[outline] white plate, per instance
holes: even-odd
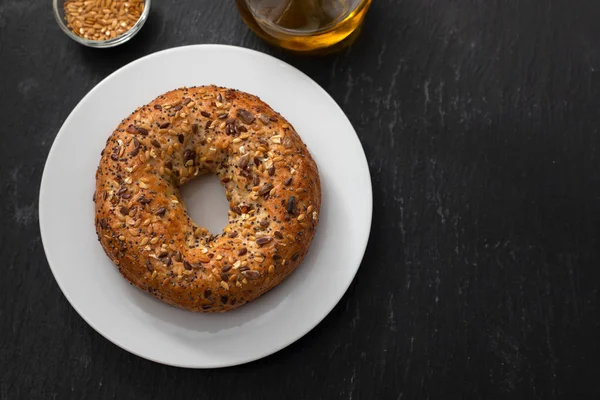
[[[332,310],[350,285],[361,262],[369,236],[372,213],[372,194],[370,177],[365,155],[354,130],[347,118],[331,97],[306,75],[280,60],[251,50],[221,45],[198,45],[171,49],[150,55],[125,66],[105,79],[86,95],[67,118],[56,138],[49,154],[41,182],[39,214],[41,233],[48,262],[61,289],[76,311],[98,332],[117,345],[139,356],[158,362],[181,367],[206,368],[230,366],[262,358],[289,345],[310,331]],[[222,314],[196,314],[168,306],[128,284],[104,253],[95,234],[92,195],[95,188],[95,172],[105,141],[120,121],[137,107],[175,87],[215,84],[256,94],[292,123],[310,150],[319,168],[323,192],[321,217],[315,238],[304,262],[283,284],[251,303],[231,312]],[[217,203],[224,203],[223,191],[208,183],[206,191],[197,190]],[[193,215],[211,219],[210,214],[196,208],[203,203],[197,196],[186,201]],[[224,226],[227,211],[220,209],[218,217],[200,224]]]

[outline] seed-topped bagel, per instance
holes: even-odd
[[[193,311],[227,311],[250,301],[276,286],[300,264],[309,248],[319,218],[321,193],[317,168],[306,147],[290,124],[256,96],[230,89],[207,86],[174,90],[159,97],[149,104],[138,109],[122,122],[107,141],[96,175],[95,218],[97,234],[106,253],[130,282],[166,302]],[[207,173],[215,174],[224,186],[230,205],[228,224],[220,234],[214,235],[192,221],[180,196],[179,187],[195,177]]]

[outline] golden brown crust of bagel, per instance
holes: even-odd
[[[170,304],[192,311],[215,312],[231,310],[256,298],[282,282],[302,261],[307,252],[316,228],[320,211],[321,191],[317,167],[304,144],[291,125],[257,97],[240,91],[212,86],[175,89],[138,109],[122,122],[108,139],[96,174],[95,211],[96,232],[106,253],[131,283]],[[224,186],[230,203],[229,222],[222,233],[214,236],[191,221],[177,188],[197,176],[206,173],[216,174]]]

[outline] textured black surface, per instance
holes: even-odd
[[[149,22],[132,42],[112,50],[85,49],[67,38],[54,23],[49,0],[0,0],[0,174],[2,227],[0,231],[0,399],[135,398],[313,399],[510,398],[565,398],[573,395],[599,396],[600,356],[599,262],[600,174],[598,155],[600,112],[600,3],[592,0],[376,0],[355,46],[340,54],[321,58],[296,57],[271,48],[252,35],[239,18],[232,0],[155,1]],[[354,124],[368,156],[373,183],[375,209],[370,244],[354,284],[334,311],[313,332],[279,353],[248,365],[220,370],[186,370],[158,365],[129,354],[102,338],[76,314],[59,290],[48,267],[41,244],[37,216],[39,183],[46,156],[60,125],[84,94],[111,72],[138,57],[174,46],[199,43],[223,43],[258,49],[290,62],[311,76],[335,98]]]

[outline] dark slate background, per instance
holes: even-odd
[[[161,398],[286,399],[573,398],[600,395],[599,233],[600,185],[598,152],[600,113],[600,3],[593,0],[375,0],[361,34],[353,46],[340,54],[317,58],[293,56],[269,47],[247,30],[231,0],[155,1],[147,24],[134,40],[113,50],[86,49],[67,38],[55,24],[49,0],[0,0],[0,205],[2,224],[0,231],[0,399]],[[135,58],[170,47],[198,43],[222,43],[252,48],[277,56],[307,73],[331,94],[354,124],[369,160],[374,192],[374,216],[369,247],[354,283],[335,310],[308,335],[279,353],[247,365],[219,370],[187,370],[159,365],[129,354],[102,338],[76,314],[59,290],[44,257],[38,226],[38,190],[46,155],[61,124],[80,99],[104,77]]]

